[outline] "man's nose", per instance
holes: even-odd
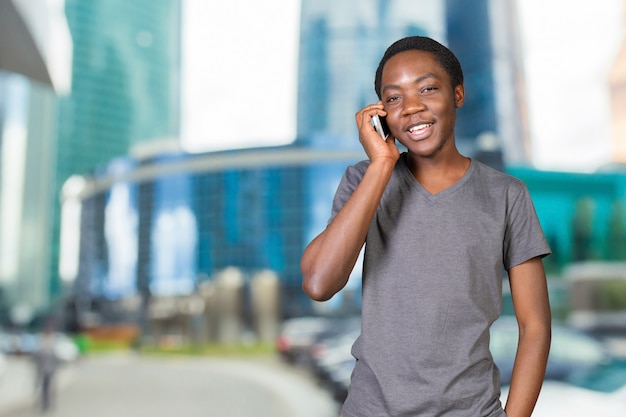
[[[419,95],[412,95],[405,98],[404,107],[404,114],[412,114],[417,112],[422,111],[426,108],[425,103]]]

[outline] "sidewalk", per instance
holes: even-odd
[[[63,369],[58,375],[55,396],[58,400],[49,417],[107,417],[111,415],[165,417],[176,415],[195,417],[211,415],[293,417],[333,417],[338,415],[338,405],[305,371],[283,363],[277,357],[235,358],[170,356],[162,357],[130,353],[88,356]],[[26,358],[11,358],[4,376],[0,382],[0,417],[31,417],[40,415],[36,402],[32,364]]]
[[[0,417],[9,417],[18,410],[33,405],[36,399],[35,384],[35,374],[33,366],[28,357],[6,356],[6,367],[4,372],[0,377]],[[71,379],[71,369],[72,365],[68,365],[59,371],[56,382],[58,389],[62,389]]]

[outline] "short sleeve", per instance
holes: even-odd
[[[551,250],[548,244],[539,221],[534,205],[529,194],[526,186],[520,182],[515,182],[516,186],[510,187],[507,193],[507,197],[509,201],[507,205],[507,224],[504,241],[504,251],[503,256],[505,269],[507,270],[528,260],[537,257],[544,257],[550,254]]]
[[[369,161],[362,161],[347,168],[344,173],[335,193],[333,200],[331,216],[328,223],[330,223],[348,200],[362,179],[366,170],[369,165]]]

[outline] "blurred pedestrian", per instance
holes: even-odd
[[[40,407],[43,412],[48,412],[52,405],[52,397],[54,389],[54,377],[60,365],[60,360],[55,350],[56,340],[56,334],[52,325],[47,325],[43,332],[39,337],[37,349],[33,353],[33,361],[35,366],[36,376],[36,389],[38,393]]]
[[[456,111],[464,105],[465,94],[461,64],[449,49],[430,38],[415,36],[398,40],[387,49],[376,72],[374,87],[380,100],[356,113],[359,138],[369,159],[348,167],[337,189],[328,226],[306,247],[301,262],[304,290],[313,300],[326,301],[344,287],[365,244],[362,284],[362,329],[352,349],[356,361],[348,394],[341,411],[343,417],[380,416],[409,417],[421,416],[474,417],[530,417],[542,385],[550,345],[551,317],[542,258],[550,252],[526,187],[521,181],[460,153],[455,142]],[[503,271],[507,270],[520,334],[506,408],[500,402],[499,372],[489,351],[489,329],[501,313]],[[371,123],[374,116],[385,117],[389,132],[381,137]],[[395,140],[407,149],[401,154]]]

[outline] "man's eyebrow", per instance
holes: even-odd
[[[414,79],[414,83],[416,84],[426,79],[431,78],[437,78],[437,76],[433,73],[428,73]],[[399,85],[391,84],[382,87],[381,92],[381,94],[390,89],[396,89],[401,87]]]

